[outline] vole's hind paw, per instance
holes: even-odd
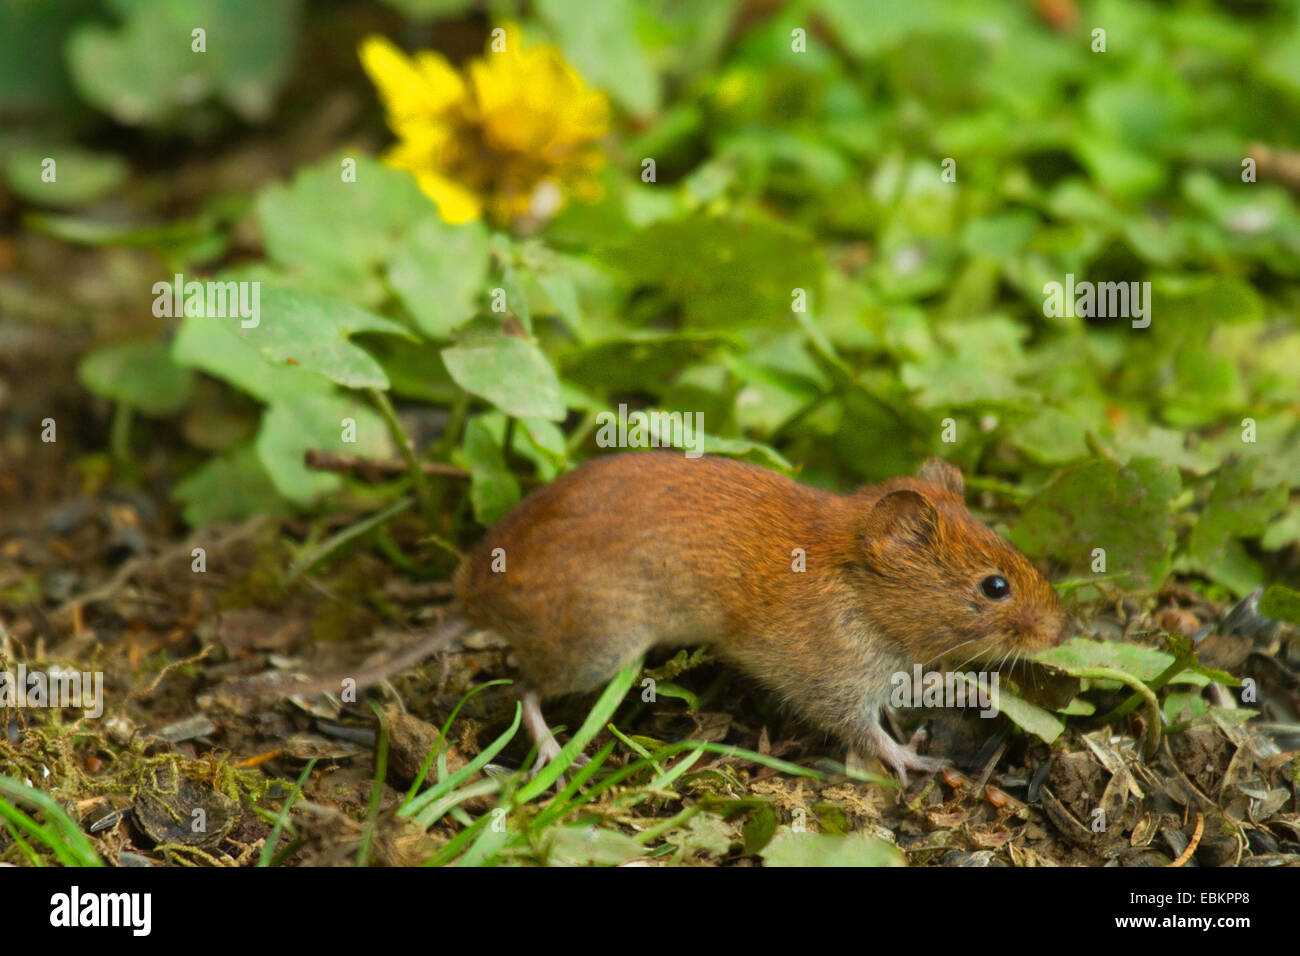
[[[536,776],[545,766],[558,757],[561,751],[561,747],[554,737],[549,735],[538,741],[538,754],[531,771],[531,776]]]
[[[534,777],[548,764],[559,757],[562,747],[552,738],[539,743],[539,753],[530,772],[530,777]],[[569,766],[574,769],[579,769],[588,765],[591,761],[589,757],[582,753],[578,753],[570,762]],[[559,780],[563,786],[564,777],[560,776]]]
[[[560,756],[562,748],[547,725],[541,712],[539,695],[534,690],[526,689],[522,696],[523,719],[536,743],[538,752],[535,762],[530,772],[530,777],[535,777],[547,765]],[[570,763],[571,767],[580,768],[590,763],[590,758],[579,752]],[[557,780],[557,786],[562,789],[565,785],[563,774]]]

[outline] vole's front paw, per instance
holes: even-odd
[[[917,748],[925,739],[926,735],[924,729],[918,729],[912,736],[907,745],[899,745],[881,726],[875,726],[870,733],[870,740],[877,756],[894,771],[903,785],[907,785],[907,770],[914,770],[924,773],[931,773],[940,769],[947,764],[946,760],[940,757],[925,756],[918,753]]]

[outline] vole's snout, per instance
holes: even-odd
[[[1057,632],[1052,641],[1052,646],[1058,646],[1070,639],[1074,632],[1075,628],[1075,622],[1067,615],[1062,618],[1061,624]]]
[[[1017,634],[1019,643],[1028,650],[1040,650],[1060,645],[1074,635],[1075,623],[1068,614],[1059,609],[1037,612],[1027,609],[1020,612],[1019,621],[1013,627],[1013,632]]]

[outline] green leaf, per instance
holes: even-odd
[[[304,394],[299,395],[278,395],[271,400],[255,442],[258,457],[278,492],[293,503],[306,504],[318,495],[334,490],[341,485],[341,476],[308,469],[303,461],[308,449],[321,449],[339,453],[381,458],[394,454],[391,438],[381,416],[353,396]],[[345,441],[352,431],[345,419],[354,421],[355,441]]]
[[[1009,537],[1027,554],[1053,557],[1073,569],[1091,569],[1094,549],[1105,549],[1107,574],[1128,574],[1137,586],[1158,586],[1167,572],[1175,539],[1173,501],[1182,486],[1177,471],[1152,458],[1138,458],[1125,467],[1106,459],[1095,459],[1062,469],[1032,498]]]
[[[65,0],[59,3],[0,3],[0,114],[10,117],[70,115],[77,103],[63,55],[68,33],[75,24],[95,14],[100,4],[95,0]]]
[[[525,418],[518,421],[522,427],[515,430],[512,447],[513,451],[533,462],[541,479],[549,481],[569,467],[567,443],[565,434],[555,423],[545,419]]]
[[[1026,395],[1026,391],[1016,384],[1015,377],[1025,362],[1021,343],[1028,333],[1026,327],[1003,317],[992,317],[942,325],[936,330],[938,339],[945,345],[943,353],[934,353],[920,361],[902,364],[899,376],[905,385],[918,391],[916,401],[924,408],[946,407],[980,402],[1013,400]]]
[[[281,515],[290,510],[286,501],[277,491],[257,455],[255,447],[250,443],[211,460],[177,484],[173,491],[174,497],[184,505],[183,517],[190,526],[198,527],[221,521],[244,519],[259,514]]]
[[[114,154],[98,153],[72,146],[59,146],[46,149],[27,148],[14,151],[4,163],[5,178],[15,194],[24,199],[50,206],[68,206],[88,203],[101,198],[119,188],[127,179],[128,169],[126,162]],[[45,181],[48,160],[55,162],[49,173],[55,178],[52,182]]]
[[[1032,459],[1043,464],[1062,464],[1088,457],[1089,451],[1085,438],[1087,427],[1071,414],[1050,406],[1042,406],[1030,419],[1008,426],[1008,435],[1012,443]]]
[[[544,831],[539,842],[539,851],[548,864],[567,866],[616,866],[646,855],[646,848],[632,837],[615,830],[588,824],[577,826],[553,826]]]
[[[440,347],[426,341],[417,346],[404,339],[383,338],[367,341],[366,347],[379,361],[390,378],[390,394],[446,407],[454,404],[461,391],[449,376],[441,359]]]
[[[97,394],[123,403],[147,415],[160,417],[175,413],[189,403],[193,393],[193,373],[173,362],[168,344],[160,342],[124,343],[101,348],[83,358],[78,367],[78,378],[86,388]]]
[[[411,231],[419,224],[436,218],[436,211],[408,172],[391,168],[364,154],[330,158],[299,172],[291,183],[269,185],[258,195],[257,210],[268,255],[289,270],[306,276],[317,291],[338,295],[364,306],[378,306],[388,295],[381,278],[384,268],[401,252]],[[355,181],[343,180],[347,160],[355,161]]]
[[[575,281],[571,276],[555,272],[542,271],[537,273],[536,278],[539,285],[545,293],[554,311],[576,336],[582,337],[586,331]]]
[[[814,244],[790,227],[771,223],[695,216],[687,219],[658,222],[637,232],[626,245],[601,254],[610,266],[623,269],[635,282],[662,287],[680,306],[686,325],[698,328],[751,328],[758,325],[793,324],[794,289],[804,289],[815,313],[823,285],[824,264]]]
[[[1167,722],[1173,724],[1184,718],[1194,719],[1208,712],[1209,706],[1199,691],[1173,692],[1167,695],[1162,703],[1162,712]]]
[[[482,294],[489,257],[489,242],[486,228],[478,221],[456,226],[431,218],[418,223],[396,250],[388,264],[388,279],[424,334],[431,339],[443,339],[476,313],[478,300]]]
[[[817,10],[826,18],[836,36],[856,58],[865,59],[876,56],[915,31],[942,24],[949,12],[933,0],[913,0],[907,3],[863,4],[857,0],[817,0]]]
[[[253,347],[262,358],[273,365],[298,367],[320,373],[339,385],[352,388],[376,387],[386,389],[389,383],[383,368],[367,351],[349,341],[351,335],[364,332],[391,334],[415,341],[415,336],[397,323],[334,299],[267,285],[260,292],[260,319],[255,327],[245,328],[239,319],[230,320],[227,327]]]
[[[1261,545],[1265,550],[1276,551],[1292,544],[1300,543],[1300,505],[1290,507],[1289,511],[1272,523],[1261,538]]]
[[[1260,295],[1246,280],[1231,276],[1167,276],[1153,282],[1150,306],[1153,326],[1158,317],[1182,327],[1197,326],[1206,329],[1218,326],[1256,321],[1264,315],[1264,305]]]
[[[742,828],[742,848],[747,855],[759,854],[771,841],[775,835],[778,827],[775,809],[769,802],[759,800],[750,808],[746,822]]]
[[[611,393],[662,389],[680,369],[705,358],[722,345],[739,348],[740,342],[728,335],[714,332],[686,332],[628,331],[619,336],[561,352],[558,361],[566,381],[589,388]]]
[[[1222,558],[1231,539],[1258,536],[1265,531],[1270,520],[1286,506],[1288,496],[1287,487],[1280,485],[1259,489],[1254,488],[1255,461],[1247,459],[1231,459],[1219,469],[1209,499],[1199,515],[1188,542],[1188,557],[1197,567],[1205,567]]]
[[[695,693],[671,681],[658,681],[655,685],[655,692],[657,696],[682,700],[690,711],[698,711],[700,706],[700,697]]]
[[[1081,131],[1073,145],[1074,152],[1096,181],[1112,195],[1127,199],[1143,197],[1157,191],[1166,183],[1166,171],[1163,164],[1094,130]]]
[[[808,832],[795,832],[787,828],[781,828],[760,854],[766,866],[781,867],[891,867],[906,866],[906,860],[898,849],[886,842],[859,832],[839,836]]]
[[[1283,32],[1261,58],[1262,73],[1266,79],[1288,93],[1293,101],[1300,101],[1300,31],[1293,26],[1290,30]]]
[[[533,271],[520,260],[520,246],[514,242],[505,233],[497,232],[490,237],[491,254],[496,263],[495,281],[503,298],[502,304],[507,313],[516,317],[530,335],[533,331],[531,301],[524,283],[525,276]],[[498,307],[494,300],[493,307]]]
[[[443,350],[441,354],[447,369],[454,381],[468,392],[486,400],[513,417],[561,420],[565,415],[558,379],[549,360],[531,341],[503,334],[469,339]]]
[[[1266,590],[1259,603],[1259,611],[1263,616],[1294,625],[1300,625],[1300,591],[1279,585],[1273,585]]]
[[[330,380],[317,372],[291,365],[273,365],[263,360],[251,343],[234,332],[236,326],[204,316],[188,315],[182,319],[172,344],[172,359],[179,365],[200,369],[263,401],[278,395],[291,395],[311,392],[326,393],[334,388]]]
[[[589,84],[607,89],[621,105],[633,113],[648,114],[659,108],[660,84],[636,30],[639,7],[633,0],[603,0],[595,4],[580,0],[537,0],[538,14],[559,39],[560,46],[566,57]]]
[[[1067,673],[1098,668],[1119,671],[1132,676],[1145,683],[1149,683],[1162,674],[1176,659],[1170,654],[1147,646],[1122,642],[1103,642],[1075,638],[1061,645],[1038,652],[1032,658],[1038,662],[1057,667]],[[1172,678],[1169,682],[1203,686],[1209,683],[1210,678],[1190,666]]]
[[[749,461],[790,474],[796,470],[794,465],[778,451],[770,446],[754,440],[725,438],[703,433],[699,449],[705,454],[725,455]]]
[[[1065,722],[1052,713],[1022,698],[1005,688],[999,686],[996,704],[999,711],[1022,729],[1035,735],[1049,744],[1055,741],[1065,729]]]
[[[296,0],[153,0],[147,4],[130,0],[116,0],[108,5],[114,7],[122,25],[113,29],[89,20],[72,32],[66,49],[68,66],[81,96],[122,124],[160,126],[188,118],[186,113],[210,98],[218,98],[247,121],[268,119],[279,86],[287,75],[301,6]],[[194,51],[193,29],[206,30],[206,52]]]
[[[479,415],[467,423],[460,452],[461,463],[471,472],[470,496],[476,520],[486,526],[492,525],[518,502],[521,495],[519,483],[506,466],[502,446],[504,440],[505,420],[502,415]]]

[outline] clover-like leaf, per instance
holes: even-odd
[[[1072,568],[1092,568],[1095,549],[1104,549],[1107,573],[1129,575],[1140,587],[1161,583],[1168,568],[1175,538],[1172,504],[1182,485],[1177,471],[1152,458],[1137,458],[1125,466],[1106,459],[1095,459],[1065,468],[1032,498],[1009,537],[1027,554],[1052,556]]]
[[[906,866],[906,860],[897,848],[886,842],[861,832],[848,833],[842,836],[810,832],[796,832],[783,826],[760,852],[766,866],[779,867],[888,867]]]
[[[519,483],[506,466],[502,446],[504,438],[505,418],[501,414],[492,413],[475,417],[467,423],[459,456],[462,463],[471,473],[470,497],[476,520],[485,525],[491,525],[513,507],[520,497]]]
[[[273,286],[265,286],[260,291],[260,315],[255,326],[247,327],[241,319],[223,320],[265,360],[275,365],[296,366],[318,372],[337,384],[353,388],[373,387],[387,388],[389,383],[383,368],[366,350],[350,341],[351,336],[362,332],[391,334],[415,341],[415,336],[397,323],[338,300]]]
[[[1289,495],[1285,486],[1278,485],[1255,488],[1254,474],[1257,462],[1247,459],[1231,459],[1218,470],[1211,493],[1192,530],[1188,544],[1188,557],[1199,566],[1206,566],[1221,558],[1230,541],[1237,538],[1254,537],[1264,532],[1270,519],[1284,509]]]
[[[293,273],[305,275],[318,291],[337,295],[363,306],[377,306],[387,295],[381,275],[417,224],[437,218],[435,213],[409,173],[386,166],[366,155],[336,156],[300,171],[289,184],[272,184],[259,194],[256,206],[268,255]]]
[[[1033,658],[1037,662],[1058,668],[1070,674],[1091,669],[1106,669],[1120,671],[1146,683],[1150,683],[1163,673],[1175,660],[1174,655],[1144,645],[1114,641],[1094,641],[1077,638],[1036,653]],[[1211,679],[1190,665],[1170,679],[1170,683],[1181,683],[1204,687]]]
[[[174,495],[184,506],[183,515],[188,524],[197,527],[220,521],[241,519],[260,514],[282,514],[289,510],[288,504],[278,492],[258,457],[252,443],[239,447],[209,461],[176,485]]]
[[[290,364],[272,364],[263,360],[251,342],[235,333],[233,324],[197,315],[186,315],[182,319],[172,344],[172,358],[177,364],[198,369],[223,380],[257,398],[266,401],[278,394],[325,393],[334,387],[325,376],[303,367]]]
[[[472,316],[477,308],[476,301],[481,296],[489,258],[488,232],[480,221],[453,226],[431,217],[418,223],[395,252],[388,265],[388,279],[424,334],[433,339],[443,339]]]
[[[4,163],[5,178],[15,194],[29,201],[54,206],[78,205],[94,201],[116,190],[126,179],[128,168],[124,160],[114,154],[94,152],[77,147],[61,146],[46,149],[26,148],[14,151]]]
[[[377,413],[354,397],[345,395],[277,395],[268,407],[255,441],[258,458],[279,493],[294,503],[306,504],[318,495],[334,490],[342,483],[338,475],[308,469],[304,463],[304,455],[310,448],[380,458],[393,454],[392,441],[383,420]]]
[[[698,328],[751,328],[790,320],[796,289],[802,289],[815,306],[822,290],[825,267],[819,252],[804,236],[788,227],[765,222],[699,217],[658,222],[638,231],[626,245],[605,251],[604,258],[610,265],[623,270],[639,283],[662,287],[681,308],[686,325]]]
[[[559,381],[549,359],[530,341],[510,335],[477,336],[444,349],[441,354],[447,370],[455,382],[467,391],[490,402],[504,412],[514,417],[559,420],[566,414],[560,395]]]
[[[247,120],[264,120],[271,112],[274,96],[288,71],[301,4],[296,0],[152,0],[148,4],[128,0],[115,0],[107,5],[114,8],[122,24],[111,28],[89,18],[72,32],[66,49],[69,70],[81,96],[123,124],[165,125],[212,96],[221,100]],[[197,49],[196,27],[204,30],[203,49]]]
[[[108,346],[92,352],[83,359],[78,368],[78,376],[83,385],[94,393],[123,403],[148,415],[165,416],[178,411],[188,403],[193,393],[193,373],[174,362],[167,344],[160,342],[133,342]]]

